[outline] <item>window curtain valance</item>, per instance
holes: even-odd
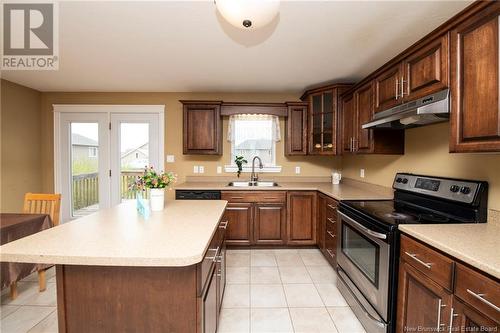
[[[235,123],[237,120],[256,121],[267,121],[272,120],[272,138],[275,143],[281,141],[281,134],[279,121],[279,117],[277,116],[261,114],[239,114],[237,115],[231,115],[229,118],[228,130],[227,137],[227,141],[231,142],[235,142]]]

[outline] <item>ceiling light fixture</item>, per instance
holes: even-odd
[[[278,13],[280,4],[280,0],[216,0],[215,2],[217,9],[224,19],[234,26],[243,29],[257,29],[270,23],[275,18]]]

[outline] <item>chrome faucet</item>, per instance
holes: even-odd
[[[259,161],[259,169],[262,169],[263,167],[263,165],[260,157],[259,156],[255,156],[252,161],[252,170],[250,180],[251,183],[257,183],[258,181],[258,174],[255,173],[255,160],[258,159]]]

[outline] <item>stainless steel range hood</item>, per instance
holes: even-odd
[[[447,89],[419,99],[415,101],[409,102],[387,110],[374,114],[374,120],[368,123],[361,125],[363,129],[375,128],[396,129],[401,129],[415,127],[433,123],[447,121],[449,118],[449,89]]]

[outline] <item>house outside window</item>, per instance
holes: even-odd
[[[89,154],[87,155],[91,158],[96,158],[98,153],[98,151],[97,147],[89,147],[88,150]]]
[[[243,172],[250,172],[252,159],[256,156],[260,157],[264,166],[264,170],[258,170],[261,172],[277,172],[281,171],[281,167],[276,165],[276,142],[280,140],[279,118],[275,116],[265,115],[235,115],[230,117],[228,132],[228,139],[231,143],[231,159],[230,164],[226,166],[226,172],[232,172],[236,170],[236,166],[234,162],[236,156],[244,156],[248,163],[244,165]]]

